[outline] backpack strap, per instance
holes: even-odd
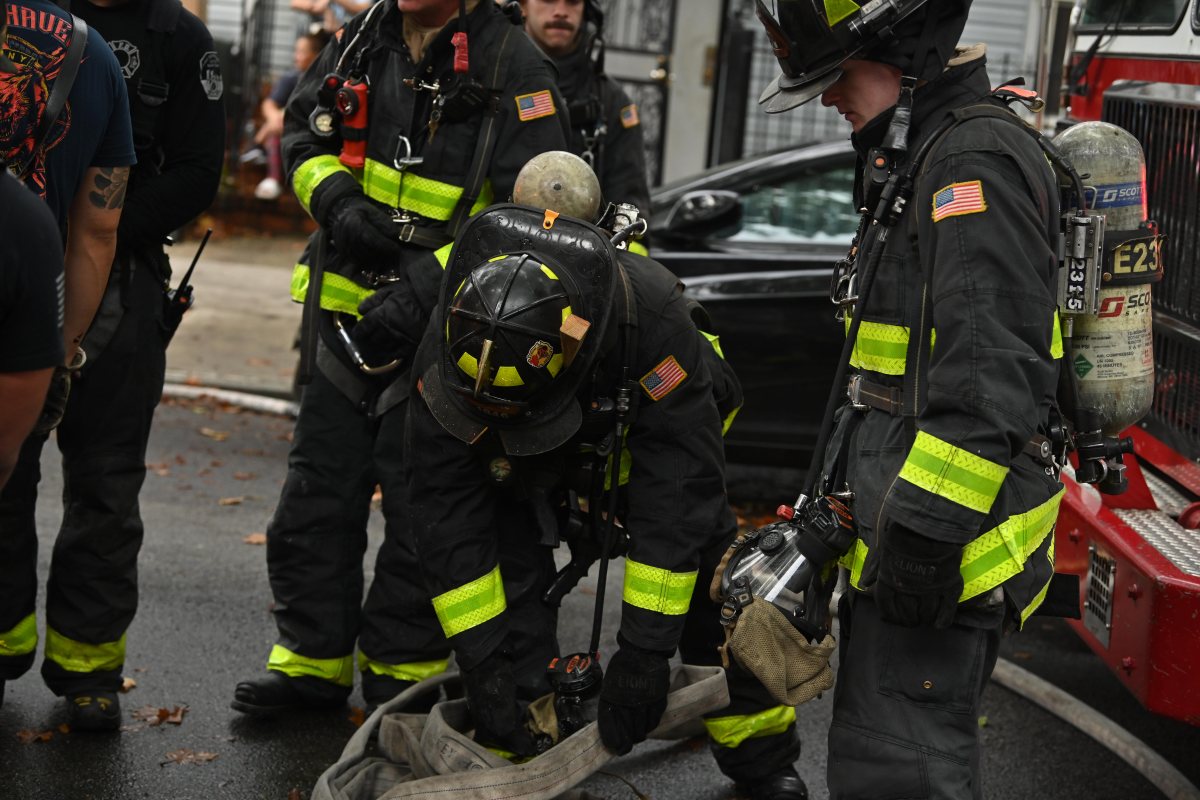
[[[23,179],[43,147],[48,136],[66,104],[72,87],[76,79],[86,46],[89,29],[86,23],[80,18],[72,14],[73,23],[67,50],[60,69],[43,110],[43,114],[34,136],[34,144],[25,162],[10,170],[17,177]]]
[[[160,110],[169,97],[170,87],[166,70],[166,54],[183,8],[180,0],[151,0],[146,27],[147,37],[143,63],[139,69],[140,75],[136,82],[129,82],[130,107],[133,138],[139,164],[151,164],[158,160],[149,155],[155,144],[157,122]]]

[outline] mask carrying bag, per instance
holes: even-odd
[[[378,708],[347,743],[340,759],[319,778],[311,796],[315,800],[442,800],[449,797],[471,800],[549,800],[564,794],[615,757],[601,742],[595,721],[540,755],[522,764],[513,764],[473,740],[466,732],[471,724],[465,699],[439,703],[428,715],[404,713],[404,709],[414,698],[437,689],[459,675],[447,673],[424,680]],[[672,738],[679,728],[701,715],[722,708],[730,702],[723,668],[682,665],[673,669],[667,708],[652,737]],[[369,744],[378,731],[377,755],[368,755]]]

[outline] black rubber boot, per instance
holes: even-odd
[[[263,716],[291,710],[316,710],[337,708],[344,705],[350,693],[350,689],[317,678],[306,676],[290,677],[279,671],[270,670],[261,677],[239,683],[235,690],[235,696],[230,708],[245,714]]]
[[[415,681],[402,680],[384,676],[364,673],[362,685],[363,698],[366,704],[366,715],[370,716],[378,707],[386,703],[404,691],[416,685]],[[430,690],[413,699],[401,710],[405,713],[428,713],[441,696],[439,690]]]
[[[120,701],[116,693],[102,692],[74,693],[66,695],[67,705],[67,721],[72,731],[87,732],[107,732],[119,730],[121,719]]]
[[[793,767],[789,766],[766,777],[750,782],[744,787],[749,800],[808,800],[809,795],[805,784]]]

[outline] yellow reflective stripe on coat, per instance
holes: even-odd
[[[1009,469],[951,444],[923,431],[919,431],[898,477],[923,490],[980,513],[987,513],[995,500]]]
[[[624,602],[639,608],[666,615],[682,615],[687,613],[698,572],[677,573],[626,559],[623,598]]]
[[[964,584],[962,600],[979,595],[1020,573],[1028,559],[1041,545],[1054,528],[1060,504],[1066,490],[1061,489],[1045,502],[1026,512],[1011,516],[999,525],[978,537],[964,548],[962,573]]]
[[[718,356],[723,360],[726,360],[720,344],[720,337],[709,333],[700,329],[701,334],[710,344]],[[726,435],[742,406],[739,406],[728,413],[722,423],[722,437]]]
[[[648,257],[649,253],[648,249],[645,245],[638,241],[629,241],[627,247],[629,252],[643,256]]]
[[[433,605],[440,623],[447,637],[451,637],[484,623],[506,610],[506,600],[500,570],[498,565],[488,573],[464,585],[444,593],[433,598]]]
[[[453,243],[449,243],[434,251],[434,255],[440,266],[445,270],[449,261],[449,258],[453,247]]]
[[[906,358],[909,341],[909,329],[903,326],[865,321],[861,323],[849,364],[854,367],[888,375],[904,375]],[[1052,337],[1050,355],[1057,360],[1063,356],[1063,344],[1058,310],[1055,309],[1052,320]],[[936,340],[936,330],[930,330],[930,344],[931,352]],[[845,319],[845,326],[848,334],[851,318],[848,314]]]
[[[335,273],[324,272],[320,297],[320,307],[326,310],[343,312],[357,317],[362,317],[358,310],[359,304],[368,297],[374,294],[375,290],[360,286],[351,280]],[[294,302],[304,303],[308,290],[310,277],[310,270],[308,265],[297,263],[294,268],[290,289],[291,296]]]
[[[347,655],[342,657],[321,659],[302,656],[280,645],[276,644],[271,650],[268,661],[268,669],[280,672],[291,677],[315,677],[342,686],[353,686],[353,655]]]
[[[851,366],[889,375],[903,375],[909,338],[909,329],[902,326],[871,322],[864,320],[860,325],[850,361]],[[852,319],[847,314],[846,319],[847,333]]]
[[[448,667],[448,659],[444,659],[421,662],[411,662],[396,664],[389,664],[374,660],[361,651],[358,651],[358,667],[360,672],[389,677],[397,680],[417,682],[444,673]]]
[[[1047,557],[1051,570],[1044,586],[1027,606],[1021,610],[1020,619],[1020,627],[1022,628],[1027,620],[1042,604],[1047,594],[1054,576],[1055,552],[1055,538],[1051,536],[1047,551]]]
[[[729,748],[736,748],[748,739],[760,738],[784,733],[796,721],[795,708],[790,706],[778,706],[754,714],[707,718],[703,720],[710,737],[718,745]]]
[[[292,177],[294,193],[305,210],[311,214],[310,207],[312,195],[319,184],[332,175],[339,172],[344,172],[353,176],[352,171],[340,162],[337,156],[329,155],[322,155],[306,160],[297,167]]]
[[[126,638],[124,634],[117,641],[95,644],[79,642],[69,638],[47,626],[45,652],[45,657],[70,672],[85,673],[118,670],[123,665],[125,656]]]
[[[1053,531],[1061,501],[1065,490],[1061,489],[1046,501],[1028,511],[1010,516],[999,525],[985,532],[964,547],[960,571],[965,585],[958,602],[983,594],[1022,572],[1026,563]],[[869,553],[869,546],[859,538],[852,549],[839,560],[839,564],[849,570],[851,586],[862,591],[861,578],[864,563]],[[1022,613],[1024,619],[1036,609],[1045,595],[1047,586]],[[1053,565],[1053,542],[1051,542],[1050,557]]]
[[[364,193],[376,201],[393,208],[402,208],[429,219],[440,221],[449,220],[465,188],[408,172],[402,172],[372,159],[366,159],[360,178]],[[471,210],[473,214],[491,204],[493,192],[490,181],[485,181],[478,197]]]
[[[0,633],[0,657],[20,656],[33,652],[37,645],[38,637],[35,614],[32,613],[18,622],[12,629]]]

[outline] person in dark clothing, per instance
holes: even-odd
[[[596,173],[607,201],[633,204],[645,215],[649,213],[649,193],[645,162],[645,145],[637,106],[617,81],[603,72],[604,48],[602,38],[603,14],[595,0],[519,0],[525,18],[525,30],[534,43],[553,60],[558,72],[557,86],[568,105],[570,129],[567,149],[588,161]],[[645,254],[643,246],[636,242],[630,249]]]
[[[87,360],[75,379],[56,440],[64,458],[64,514],[54,552],[48,594],[48,656],[41,666],[44,680],[55,693],[67,695],[70,725],[77,730],[116,730],[120,724],[119,696],[126,632],[137,610],[137,558],[144,533],[137,500],[145,475],[145,453],[153,414],[163,391],[166,347],[171,334],[162,320],[170,268],[163,246],[167,236],[204,210],[216,194],[223,157],[224,118],[220,67],[208,29],[176,0],[75,0],[72,10],[106,38],[121,67],[130,98],[131,122],[138,163],[132,172],[118,231],[116,256],[100,308],[82,344]],[[33,509],[41,441],[31,441],[22,457],[29,478],[21,482],[23,508]],[[3,521],[6,528],[18,509],[8,506]],[[53,658],[52,646],[64,654]]]
[[[453,646],[481,741],[513,752],[529,753],[518,705],[547,692],[546,667],[557,652],[556,610],[542,599],[555,575],[552,554],[566,513],[601,531],[614,506],[628,541],[618,649],[606,665],[598,719],[602,739],[615,753],[626,753],[656,726],[666,704],[668,659],[677,648],[689,663],[718,664],[723,634],[708,588],[718,560],[735,535],[736,524],[725,493],[722,433],[740,404],[740,388],[715,339],[698,330],[678,279],[656,262],[611,246],[605,233],[583,221],[524,206],[500,205],[475,218],[449,256],[438,306],[413,364],[421,399],[410,403],[406,440],[409,498],[421,565],[441,627]],[[730,672],[731,705],[706,719],[718,765],[755,798],[802,798],[808,796],[792,765],[799,753],[792,708],[779,705],[736,661]],[[614,409],[631,406],[621,434],[615,429]],[[617,475],[604,456],[619,439]],[[605,490],[615,476],[621,489],[614,497]],[[572,509],[570,493],[586,502]]]
[[[829,17],[822,3],[782,4],[778,21],[761,12],[785,72],[763,95],[769,111],[783,111],[819,96],[850,121],[861,164],[857,206],[881,210],[856,239],[854,286],[877,270],[866,299],[845,298],[844,308],[861,318],[850,361],[854,374],[827,453],[820,492],[849,494],[859,540],[842,560],[849,584],[839,606],[840,656],[829,741],[828,780],[831,797],[980,798],[978,702],[994,666],[1001,632],[1020,627],[1044,600],[1053,571],[1053,528],[1063,488],[1053,467],[1032,454],[1028,443],[1048,431],[1062,354],[1056,315],[1059,197],[1056,178],[1039,145],[1001,99],[1021,95],[990,88],[982,46],[955,49],[968,15],[969,0],[939,4],[910,0],[879,9],[847,5],[839,17]],[[895,217],[873,164],[892,175],[914,174],[911,197]]]
[[[520,30],[488,0],[384,0],[350,22],[301,79],[287,107],[283,144],[285,161],[298,199],[320,225],[292,278],[292,298],[307,303],[302,352],[313,355],[316,367],[302,396],[286,482],[268,531],[267,560],[280,638],[268,657],[266,675],[237,685],[232,708],[250,714],[344,703],[353,685],[356,641],[364,696],[369,705],[381,704],[414,682],[445,670],[449,651],[421,580],[408,524],[404,484],[403,405],[410,391],[407,369],[390,369],[396,354],[367,348],[368,332],[397,301],[414,304],[423,327],[416,281],[437,282],[442,274],[432,252],[450,242],[469,215],[510,194],[518,170],[535,154],[565,146],[551,70]],[[364,605],[362,560],[371,495],[378,484],[381,488],[386,537],[375,563],[375,577]],[[337,130],[323,82],[335,70],[350,82],[345,91],[366,90],[366,119],[343,117]],[[375,292],[384,286],[394,303],[373,306]],[[365,358],[370,374],[351,356],[346,340]],[[457,47],[451,41],[461,32],[468,43]]]
[[[41,450],[48,434],[62,416],[71,381],[67,364],[77,367],[83,358],[80,346],[101,301],[115,253],[130,166],[135,160],[125,88],[117,61],[100,35],[91,30],[65,106],[39,148],[31,138],[19,152],[25,184],[47,201],[65,241],[63,268],[63,359],[55,368],[55,377],[38,427],[25,441],[12,476],[0,494],[0,676],[0,683],[20,677],[33,665],[38,639],[36,615],[38,541],[35,516]],[[101,669],[112,690],[119,686],[125,625],[111,624],[108,606],[96,599],[120,592],[129,575],[116,575],[113,559],[120,559],[119,542],[104,538],[83,538],[79,528],[64,528],[57,539],[47,585],[44,678],[54,694],[67,695],[70,725],[83,731],[100,716],[115,728],[115,695],[98,697],[86,684],[92,670]],[[60,78],[71,45],[84,32],[61,7],[39,0],[5,3],[4,63],[17,67],[14,74],[0,63],[5,115],[30,111],[8,91],[27,98],[19,87],[41,79],[50,97]],[[76,495],[74,450],[69,444],[71,433],[60,428],[59,442],[68,466],[68,510],[86,514],[113,501],[107,489],[96,495]],[[47,250],[45,268],[53,271],[61,250]],[[92,465],[92,474],[110,467]]]
[[[45,205],[0,166],[0,205],[5,211],[0,217],[0,383],[0,490],[5,485],[16,464],[21,445],[32,429],[42,408],[54,368],[63,363],[62,323],[63,319],[63,254],[58,227]]]

